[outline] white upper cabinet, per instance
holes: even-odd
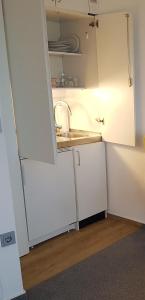
[[[91,105],[89,99],[87,105],[88,115],[90,119],[87,125],[83,129],[101,132],[104,140],[108,142],[131,146],[135,146],[135,116],[134,93],[134,76],[133,31],[132,16],[126,13],[120,13],[101,15],[94,17],[86,16],[85,18],[72,16],[65,18],[60,12],[60,22],[52,21],[48,16],[48,36],[49,40],[65,39],[73,34],[79,37],[80,44],[79,55],[69,55],[57,56],[51,53],[51,70],[52,78],[59,78],[61,73],[71,76],[78,79],[78,87],[86,89],[86,93],[93,103],[93,109],[91,112]],[[74,119],[74,114],[72,114],[73,126],[79,128],[79,123]],[[95,119],[99,120],[104,119],[104,124],[97,122],[96,124]],[[74,97],[74,102],[77,103],[78,99]],[[91,119],[92,124],[89,123]],[[84,112],[82,110],[80,114]]]
[[[99,25],[97,32],[97,43],[98,63],[99,85],[100,109],[100,118],[104,118],[104,126],[102,126],[102,133],[104,141],[115,143],[132,146],[135,146],[135,118],[134,95],[134,87],[133,64],[133,46],[132,19],[130,15],[125,13],[118,13],[116,14],[111,14],[103,15],[98,17]]]
[[[88,14],[89,10],[89,4],[88,0],[44,0],[45,2],[45,7],[48,12],[50,7],[51,11],[53,9],[59,10],[62,11],[62,10],[66,11],[83,13]]]
[[[96,14],[97,14],[99,6],[99,0],[90,0],[88,1],[89,5],[89,13]]]
[[[74,1],[70,0],[56,0],[56,5],[59,10],[59,8],[61,9],[73,11],[84,13],[86,13],[87,15],[89,9],[88,4],[88,0],[72,0]]]
[[[19,153],[20,157],[30,158],[29,159],[53,163],[55,162],[56,145],[54,123],[52,100],[50,77],[48,66],[48,47],[47,40],[46,19],[43,0],[42,1],[38,0],[12,0],[14,1],[4,0],[3,2],[5,26],[7,44],[9,65],[10,71],[13,97],[16,122]]]

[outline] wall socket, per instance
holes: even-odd
[[[0,235],[1,245],[1,247],[5,247],[15,244],[16,242],[15,232],[13,231],[9,232],[8,232]]]

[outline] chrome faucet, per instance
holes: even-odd
[[[70,115],[72,115],[72,112],[70,107],[67,102],[60,100],[58,101],[57,101],[54,107],[54,111],[55,125],[56,129],[62,129],[62,125],[57,124],[56,117],[56,110],[57,106],[65,106],[67,109],[67,115],[69,128],[68,129],[68,133],[70,130]]]

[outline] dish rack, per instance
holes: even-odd
[[[48,47],[50,52],[55,52],[72,53],[80,53],[80,39],[77,35],[73,35],[69,37],[68,37],[65,39],[60,38],[58,41],[48,41]]]

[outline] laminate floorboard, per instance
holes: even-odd
[[[23,280],[25,289],[29,289],[61,272],[74,265],[105,248],[111,245],[121,239],[137,231],[141,226],[141,224],[115,217],[110,216],[106,219],[91,225],[87,226],[79,231],[72,231],[68,233],[63,234],[39,245],[34,247],[29,254],[21,258],[21,263]]]

